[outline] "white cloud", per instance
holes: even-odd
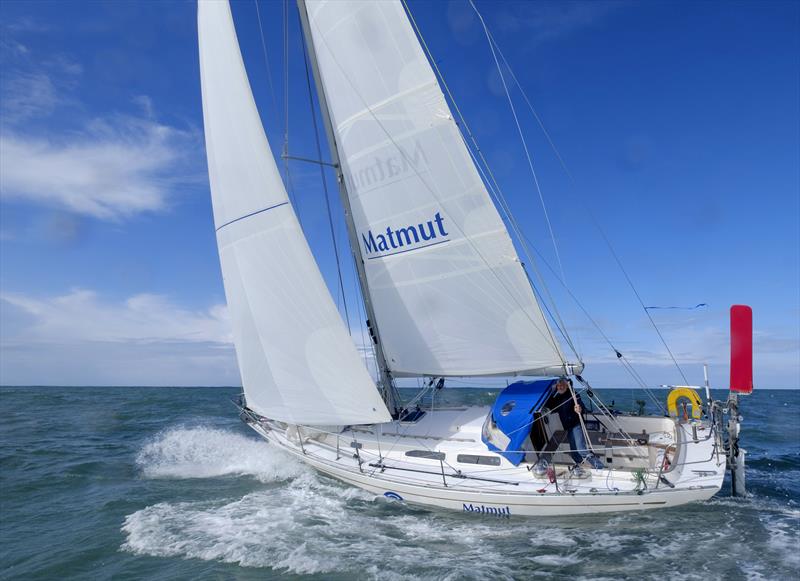
[[[105,302],[92,290],[76,289],[65,295],[46,298],[35,298],[20,294],[2,293],[0,300],[32,317],[34,322],[17,330],[16,337],[28,343],[94,341],[117,342],[206,342],[228,344],[232,341],[226,307],[220,304],[203,311],[190,311],[173,304],[165,296],[150,294],[135,295],[120,303]]]
[[[103,219],[120,219],[142,212],[163,210],[168,207],[168,200],[178,184],[196,181],[198,176],[188,176],[181,169],[186,162],[185,151],[195,148],[195,137],[191,134],[150,120],[119,116],[112,119],[94,119],[83,132],[43,137],[33,137],[10,131],[0,134],[0,195],[6,199],[21,199]]]
[[[64,53],[41,55],[17,48],[21,46],[9,36],[0,47],[0,64],[4,72],[0,96],[0,196],[4,200],[18,200],[107,220],[119,220],[144,212],[156,212],[168,209],[176,193],[186,186],[205,181],[205,170],[202,166],[202,143],[199,132],[179,129],[158,121],[152,100],[147,95],[132,95],[127,107],[135,106],[134,114],[106,113],[87,115],[89,108],[79,97],[79,88],[86,85],[82,65]]]
[[[75,290],[63,296],[37,298],[20,294],[3,294],[0,298],[0,382],[6,384],[211,385],[236,385],[240,382],[235,359],[226,307],[218,304],[201,311],[187,310],[158,295],[140,294],[119,302],[104,301],[92,290]]]
[[[709,364],[713,387],[724,388],[728,385],[730,354],[729,324],[726,311],[710,311],[705,315],[663,315],[656,321],[661,332],[690,383],[700,385],[703,380],[703,363]],[[783,329],[758,329],[754,330],[753,347],[754,382],[757,386],[773,388],[796,387],[800,382],[800,339]],[[616,346],[651,386],[669,383],[682,383],[682,377],[647,319],[643,319],[618,335],[632,337],[636,340],[615,340]],[[616,381],[623,380],[628,386],[632,382],[606,343],[592,336],[590,341],[583,341],[584,357],[587,364],[587,377],[600,377],[605,385],[620,385]]]

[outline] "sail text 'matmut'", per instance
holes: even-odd
[[[365,234],[361,233],[366,256],[372,258],[386,256],[447,241],[448,234],[444,225],[444,219],[438,211],[431,220],[417,224],[394,229],[390,226],[386,228],[385,233],[375,234],[370,230]]]

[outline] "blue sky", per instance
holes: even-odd
[[[728,306],[742,302],[755,308],[755,385],[763,387],[800,387],[800,5],[794,2],[554,2],[514,3],[478,1],[478,7],[554,141],[572,177],[568,177],[517,90],[512,92],[557,237],[568,286],[651,385],[680,382],[678,375],[588,214],[596,216],[647,305],[684,306],[707,303],[707,309],[651,311],[691,382],[702,381],[701,362],[708,361],[714,386],[727,386]],[[194,2],[5,2],[0,7],[0,384],[238,385],[215,243],[203,145]],[[528,238],[552,265],[556,262],[541,208],[486,39],[468,2],[409,2],[410,8]],[[260,7],[278,110],[273,105],[253,1],[233,2],[235,22],[256,98],[274,151],[279,154],[283,142],[282,3],[262,2]],[[290,167],[292,188],[302,223],[335,299],[339,299],[318,167],[293,161]],[[633,384],[606,345],[552,277],[548,283],[587,363],[586,377],[601,387]],[[315,157],[295,5],[290,1],[289,146],[292,155]],[[352,268],[345,262],[347,304],[357,303]],[[347,245],[338,200],[333,200],[340,246]],[[351,324],[359,326],[351,305]]]

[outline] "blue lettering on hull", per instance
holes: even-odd
[[[495,516],[510,517],[510,507],[507,506],[503,507],[492,507],[490,506],[469,504],[463,503],[463,511],[472,513],[489,514]]]
[[[398,228],[387,227],[384,232],[375,234],[370,230],[361,234],[365,254],[368,259],[380,258],[444,243],[449,241],[449,234],[445,226],[445,220],[438,211],[431,220],[414,225],[410,225]]]

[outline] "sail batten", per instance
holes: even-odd
[[[389,421],[390,416],[341,319],[310,250],[282,182],[263,129],[243,63],[228,2],[201,0],[198,5],[198,25],[205,136],[216,234],[238,362],[248,406],[260,415],[294,424],[319,425],[368,424]]]
[[[395,375],[494,375],[528,373],[552,374],[553,369],[567,370],[566,362],[537,302],[507,230],[479,176],[433,72],[399,1],[374,2],[306,0],[311,32],[356,229],[358,250],[365,264],[366,277],[389,367]]]

